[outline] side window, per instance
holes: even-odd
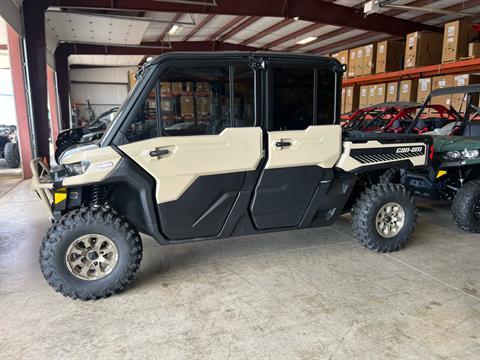
[[[171,67],[160,75],[160,114],[161,136],[207,135],[218,134],[226,127],[231,126],[229,86],[229,68],[222,66],[213,66],[209,67]]]
[[[317,100],[316,123],[318,125],[330,125],[334,123],[335,119],[335,113],[334,109],[335,99],[335,84],[336,80],[334,71],[325,69],[318,69],[317,84]]]
[[[273,130],[302,130],[313,124],[314,76],[314,70],[310,68],[273,68],[273,85],[272,89],[273,93],[272,99],[273,113]]]
[[[128,143],[149,139],[158,136],[158,129],[157,127],[158,123],[156,107],[156,101],[157,89],[155,85],[148,95],[144,103],[140,106],[136,112],[130,125],[126,130],[125,135]]]
[[[255,109],[254,106],[254,72],[249,66],[239,66],[234,68],[234,108],[235,126],[240,127],[247,127],[254,126],[255,119],[254,114]]]

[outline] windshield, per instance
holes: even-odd
[[[147,65],[142,67],[138,72],[136,76],[137,81],[136,82],[127,95],[121,106],[115,114],[113,119],[107,126],[106,130],[100,142],[100,146],[104,139],[112,129],[117,121],[121,118],[127,104],[129,104],[130,100],[136,92],[142,82],[142,79],[150,72],[152,67]]]

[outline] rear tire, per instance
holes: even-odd
[[[371,250],[384,253],[392,252],[402,249],[415,230],[417,215],[414,198],[401,184],[380,184],[372,186],[360,195],[352,209],[352,227],[354,236],[362,245]]]
[[[480,233],[480,180],[474,180],[465,184],[457,193],[457,194],[453,200],[451,209],[454,221],[461,230],[473,233]]]
[[[40,252],[40,264],[43,275],[46,280],[56,291],[74,299],[91,300],[107,297],[113,294],[121,292],[127,284],[131,282],[139,268],[142,256],[142,242],[137,230],[131,225],[127,219],[108,207],[100,208],[82,208],[69,212],[53,224],[43,240]],[[95,246],[104,240],[108,247]],[[113,249],[113,256],[103,254],[111,251],[101,249]],[[85,238],[91,246],[85,246]],[[81,269],[87,267],[87,271],[81,273]],[[97,272],[97,267],[101,268]]]
[[[20,165],[20,156],[19,152],[18,145],[17,143],[9,142],[5,144],[4,151],[5,158],[8,168],[18,168]]]
[[[390,169],[389,169],[382,174],[379,181],[380,184],[395,183],[397,184],[400,183],[400,170],[394,168]]]

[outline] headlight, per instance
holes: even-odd
[[[447,158],[454,159],[458,159],[460,158],[462,154],[458,151],[448,151],[446,154]]]
[[[64,165],[67,171],[70,175],[79,175],[83,174],[87,170],[90,165],[90,162],[86,161],[80,161],[82,162],[78,162],[70,164],[66,164]]]
[[[461,152],[462,156],[463,157],[467,159],[471,159],[479,157],[480,152],[478,151],[480,150],[465,150]]]
[[[448,160],[457,160],[474,159],[480,156],[480,151],[475,149],[476,150],[466,150],[468,149],[461,151],[449,151],[445,154],[445,158]]]

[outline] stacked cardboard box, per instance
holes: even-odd
[[[432,78],[432,90],[453,86],[453,75],[447,75],[443,76],[437,76]],[[447,106],[445,107],[450,108],[452,98],[451,95],[442,95],[440,96],[436,96],[431,99],[431,103],[435,105],[435,104]],[[433,110],[429,112],[432,114],[436,114],[438,113]]]
[[[468,44],[475,35],[475,33],[470,23],[465,21],[458,20],[451,22],[445,24],[444,32],[442,56],[442,63],[457,61],[468,55]]]
[[[443,39],[442,34],[438,33],[423,31],[415,32],[407,35],[405,50],[405,69],[436,64],[440,63],[442,55],[442,43]]]
[[[375,70],[377,75],[378,74],[387,72],[400,70],[404,54],[405,44],[399,41],[385,40],[377,44],[376,65]]]
[[[453,86],[463,86],[480,83],[480,75],[464,74],[460,75],[455,75],[453,78]],[[462,113],[465,111],[466,105],[466,98],[465,94],[452,94],[451,104],[453,108]],[[472,104],[478,104],[479,98],[479,94],[472,94]]]
[[[363,61],[363,68],[362,75],[371,75],[375,73],[376,53],[377,48],[376,45],[378,44],[369,44],[365,46],[364,45],[364,49],[363,54],[364,54]]]
[[[367,106],[375,105],[376,97],[376,93],[377,85],[370,85],[368,88],[368,95],[367,102]]]
[[[350,79],[351,78],[355,77],[355,73],[356,55],[356,49],[350,49],[349,52],[349,63],[347,71],[347,75]]]
[[[344,111],[345,113],[350,112],[359,108],[359,94],[358,87],[356,86],[349,86],[345,88],[346,95],[345,93],[345,100]]]
[[[386,102],[393,102],[397,101],[398,93],[398,83],[396,82],[391,82],[387,84],[386,97]]]
[[[363,47],[359,47],[357,48],[356,48],[355,67],[355,77],[362,76],[363,74],[364,51],[364,49]]]
[[[369,87],[368,85],[364,85],[360,87],[359,104],[359,109],[364,108],[368,106],[368,99]]]
[[[476,58],[480,57],[480,42],[471,42],[469,45],[468,53],[468,57],[471,58]]]
[[[376,84],[376,91],[375,100],[374,104],[380,104],[385,102],[386,100],[386,83]]]
[[[410,79],[408,80],[402,80],[400,83],[400,92],[398,97],[399,101],[406,102],[412,102],[416,100],[418,83],[418,79]]]
[[[432,80],[431,78],[422,78],[418,80],[417,102],[422,103],[424,102],[431,92]]]

